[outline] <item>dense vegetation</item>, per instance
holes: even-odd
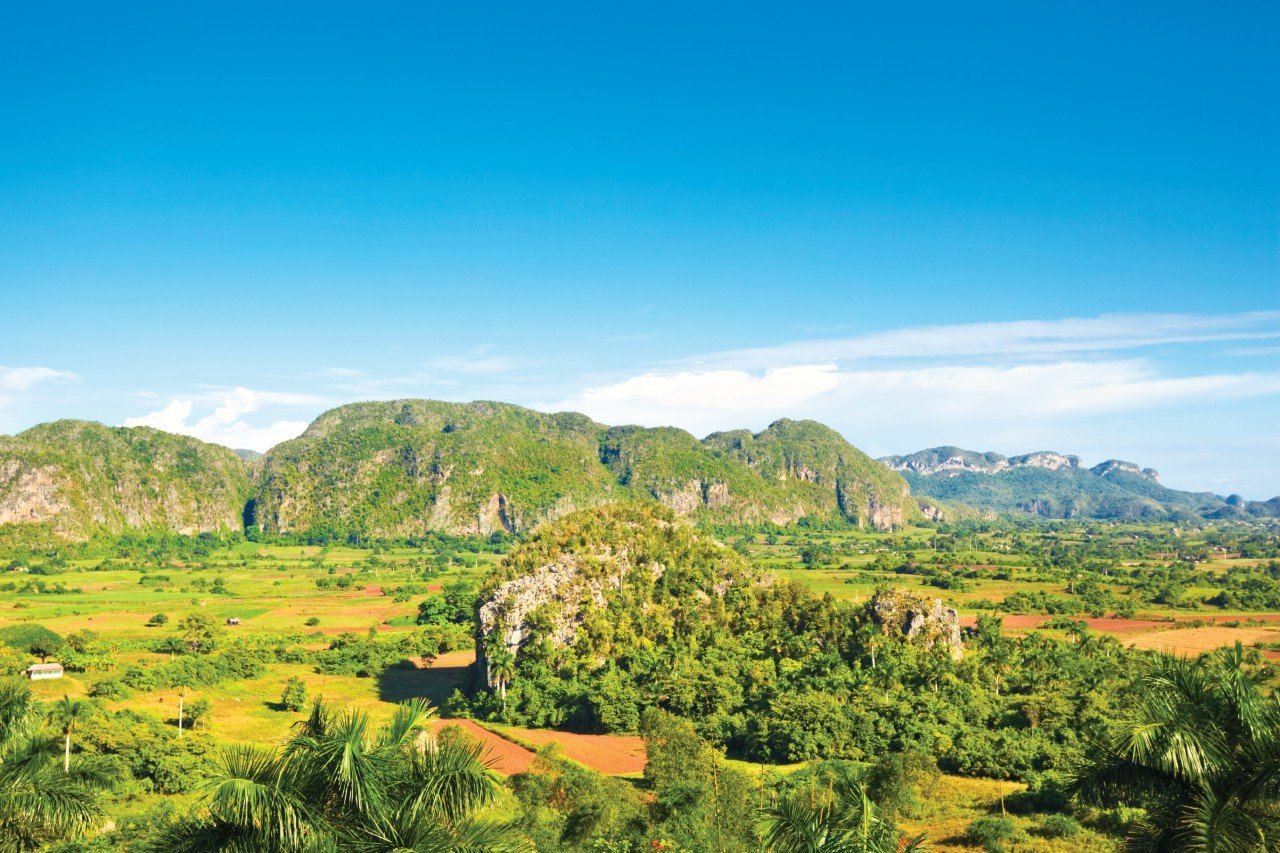
[[[581,614],[571,643],[556,643],[559,625],[552,603],[528,616],[503,700],[484,692],[474,700],[474,712],[515,723],[593,731],[634,731],[646,709],[660,708],[695,722],[700,734],[729,751],[756,760],[783,763],[824,757],[859,759],[912,750],[936,755],[941,767],[960,773],[1031,780],[1059,772],[1078,756],[1085,738],[1100,731],[1124,697],[1121,673],[1130,655],[1113,639],[1084,632],[1073,641],[1038,634],[1006,638],[996,617],[981,619],[962,661],[947,644],[897,641],[870,608],[811,594],[799,585],[758,576],[734,551],[717,546],[658,507],[622,506],[570,516],[544,528],[510,554],[490,587],[552,561],[575,566],[587,577],[621,576],[620,585],[604,584],[606,603]]]
[[[252,518],[267,530],[291,532],[327,526],[386,537],[408,537],[432,528],[465,533],[526,530],[547,519],[578,508],[626,498],[658,499],[683,511],[734,522],[791,521],[808,516],[882,527],[901,523],[914,512],[904,481],[851,446],[832,430],[814,423],[780,421],[755,437],[747,432],[716,434],[701,442],[677,428],[606,427],[574,413],[546,414],[508,404],[485,402],[465,404],[409,400],[347,405],[323,414],[301,437],[273,448],[264,461]]]

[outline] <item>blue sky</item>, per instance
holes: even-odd
[[[816,416],[876,456],[946,443],[1010,454],[1052,448],[1096,462],[1114,455],[1161,469],[1166,484],[1263,498],[1280,493],[1280,98],[1280,8],[1273,3],[921,4],[873,9],[834,5],[383,4],[220,5],[10,4],[0,34],[0,433],[63,416],[155,425],[239,446],[266,448],[335,403],[386,397],[497,398],[544,408],[579,408],[606,422],[675,423],[696,432]]]

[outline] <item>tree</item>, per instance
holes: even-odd
[[[51,720],[60,730],[64,738],[64,772],[70,773],[71,743],[73,734],[78,725],[88,717],[91,709],[88,704],[80,700],[72,700],[65,693],[63,698],[54,704],[50,709],[49,716]]]
[[[504,648],[495,648],[491,651],[488,661],[490,676],[497,684],[504,713],[506,709],[506,690],[516,673],[516,660],[514,654]]]
[[[156,613],[150,618],[146,624],[149,627],[159,627],[168,623],[169,617],[163,613]]]
[[[186,716],[190,729],[203,728],[208,727],[212,714],[212,706],[208,699],[199,699],[186,706]]]
[[[45,663],[49,657],[57,653],[59,646],[53,643],[43,639],[38,639],[30,644],[28,651],[33,655],[40,658],[41,663]]]
[[[303,710],[307,701],[307,685],[301,678],[291,677],[286,683],[282,693],[281,704],[286,710],[297,712]]]
[[[1280,848],[1280,703],[1264,695],[1258,680],[1245,669],[1244,651],[1238,641],[1233,649],[1222,649],[1196,661],[1159,656],[1137,680],[1130,711],[1109,741],[1098,745],[1071,782],[1070,792],[1085,803],[1142,806],[1147,816],[1132,829],[1128,844],[1134,849],[1267,850]]]
[[[193,653],[206,653],[212,651],[216,643],[217,629],[212,619],[207,614],[193,613],[185,617],[178,626],[183,640]]]
[[[784,794],[777,801],[762,810],[765,848],[779,853],[902,853],[924,849],[924,836],[905,837],[893,822],[883,816],[862,785],[825,788],[810,786]]]
[[[175,635],[171,635],[160,639],[153,648],[158,653],[167,654],[172,658],[179,654],[185,653],[188,649],[188,644],[183,638]]]
[[[0,850],[33,850],[48,844],[84,835],[100,821],[103,812],[96,793],[104,784],[102,777],[72,761],[59,768],[57,745],[41,735],[38,724],[41,714],[27,683],[14,679],[0,680]]]

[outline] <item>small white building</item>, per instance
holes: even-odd
[[[42,663],[29,666],[26,671],[27,677],[32,680],[44,680],[61,678],[64,673],[63,666],[59,663]]]

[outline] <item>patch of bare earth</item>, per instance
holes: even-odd
[[[443,719],[435,721],[434,727],[436,731],[447,726],[456,726],[482,743],[486,751],[486,758],[497,772],[507,775],[526,772],[532,764],[535,757],[533,752],[487,730],[470,720],[464,719]]]
[[[514,728],[506,730],[515,740],[539,747],[552,743],[559,745],[565,756],[606,775],[641,773],[645,767],[647,756],[643,739],[637,736],[615,735],[590,735],[548,730]]]
[[[1244,627],[1236,628],[1215,626],[1193,627],[1134,634],[1125,638],[1125,642],[1139,649],[1155,650],[1176,655],[1195,655],[1239,642],[1247,647],[1259,642],[1280,642],[1280,627]]]

